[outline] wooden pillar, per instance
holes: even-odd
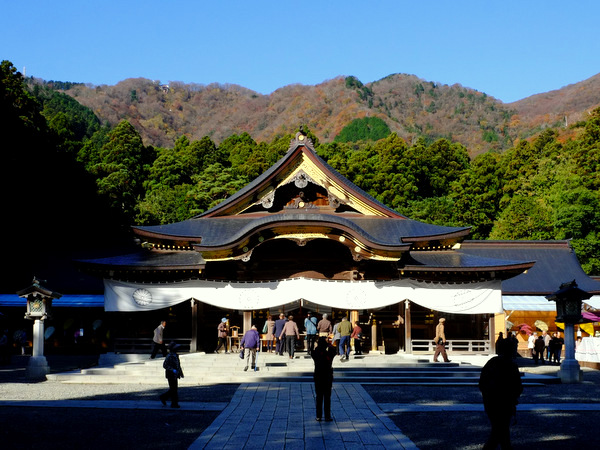
[[[378,350],[377,339],[377,322],[375,318],[372,319],[371,332],[371,350],[375,352],[376,351]]]
[[[191,321],[192,319],[191,328],[191,334],[190,353],[194,353],[198,351],[198,314],[199,302],[192,298],[191,301]]]
[[[351,311],[350,312],[349,319],[352,325],[353,326],[355,325],[353,324],[359,320],[359,315],[357,310],[353,310]]]
[[[398,319],[397,327],[398,331],[397,335],[399,347],[398,348],[398,353],[400,353],[401,348],[404,352],[405,350],[405,344],[403,341],[403,333],[404,329],[403,324],[404,324],[403,317],[404,316],[403,311],[403,302],[399,302],[398,305],[398,312],[397,321]]]
[[[495,344],[496,340],[495,337],[497,333],[496,332],[494,316],[490,315],[488,322],[488,334],[490,353],[493,354],[496,352]]]
[[[243,314],[243,333],[244,333],[251,329],[252,323],[252,311],[244,311]]]
[[[412,354],[412,344],[411,339],[412,341],[411,330],[411,322],[410,301],[405,299],[405,315],[404,319],[405,331],[405,352],[411,354]]]

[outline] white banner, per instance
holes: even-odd
[[[427,308],[447,313],[470,314],[496,313],[503,312],[501,296],[501,281],[496,281],[462,284],[438,284],[405,280],[381,281],[335,281],[299,278],[278,281],[260,282],[232,282],[196,280],[172,283],[156,284],[133,283],[111,280],[104,280],[105,292],[105,311],[137,311],[162,309],[182,302],[192,298],[224,309],[243,310],[255,310],[275,308],[302,299],[319,305],[350,310],[364,310],[381,308],[407,299]]]

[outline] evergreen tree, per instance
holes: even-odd
[[[353,120],[350,124],[346,125],[334,139],[335,142],[347,142],[370,141],[375,141],[386,138],[391,132],[387,124],[380,117],[365,117],[363,118]]]
[[[102,148],[99,156],[100,162],[91,167],[91,172],[95,174],[97,178],[98,193],[108,197],[115,208],[119,209],[132,223],[137,202],[141,200],[144,194],[143,183],[155,154],[154,149],[144,147],[140,136],[132,125],[126,121],[122,121],[108,134],[108,141]]]

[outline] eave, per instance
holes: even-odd
[[[170,251],[155,249],[143,249],[137,252],[104,258],[81,260],[75,261],[79,267],[84,268],[87,272],[107,275],[111,277],[116,273],[136,273],[179,272],[186,271],[195,274],[199,273],[206,267],[206,262],[199,253],[192,250],[182,251]]]
[[[347,214],[323,214],[318,211],[298,212],[294,211],[274,214],[259,214],[209,218],[203,217],[168,225],[134,228],[135,232],[141,237],[162,248],[173,248],[175,243],[188,246],[202,253],[205,260],[249,259],[252,252],[256,247],[269,240],[285,238],[293,240],[302,245],[303,241],[315,239],[333,239],[348,247],[355,258],[391,261],[399,260],[405,252],[417,248],[436,249],[440,248],[449,249],[464,238],[469,232],[468,228],[438,226],[410,220]]]
[[[400,277],[422,280],[431,280],[451,282],[457,282],[491,280],[505,280],[519,275],[529,270],[535,265],[535,261],[506,260],[468,255],[453,250],[449,251],[433,251],[429,252],[421,251],[411,252],[409,257],[399,269]]]

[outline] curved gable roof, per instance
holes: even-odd
[[[291,142],[287,153],[276,163],[246,186],[214,207],[194,218],[212,217],[236,214],[253,204],[268,192],[269,187],[282,181],[292,172],[296,172],[303,169],[307,172],[319,171],[320,185],[330,193],[336,196],[350,195],[352,203],[360,205],[372,215],[402,219],[407,218],[376,199],[343,176],[316,154],[311,141],[300,131]]]

